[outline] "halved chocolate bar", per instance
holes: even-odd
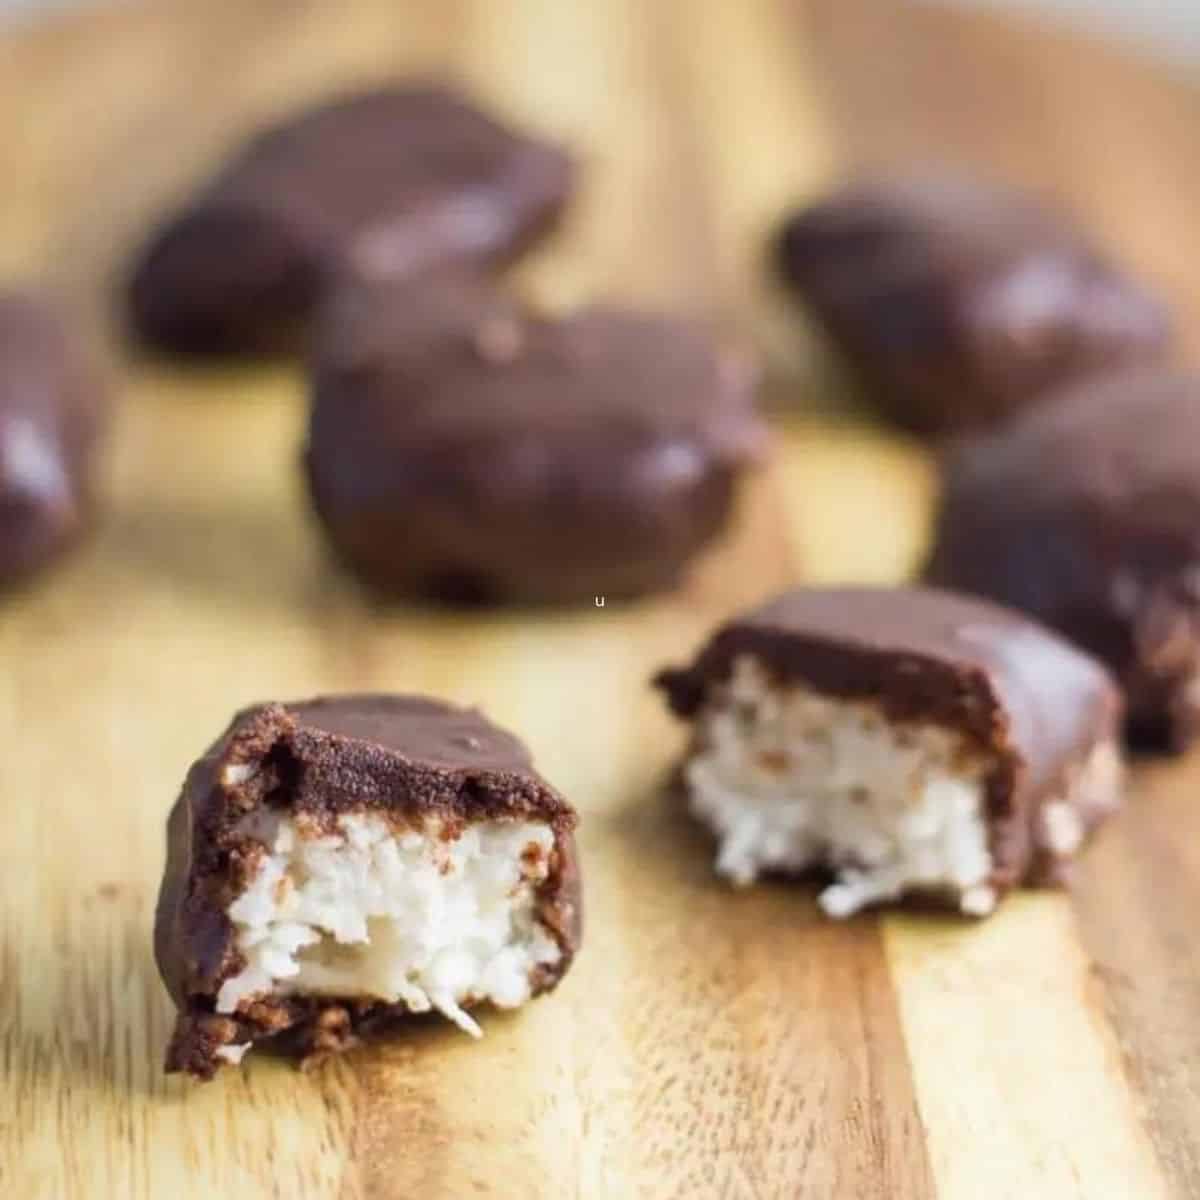
[[[680,772],[692,811],[718,838],[717,871],[739,885],[768,873],[828,872],[833,880],[820,894],[820,905],[830,916],[845,917],[864,907],[922,892],[972,915],[990,914],[1003,891],[1022,882],[1056,879],[1095,823],[1119,802],[1121,764],[1118,749],[1121,703],[1104,667],[1033,621],[990,604],[935,590],[912,588],[813,588],[794,591],[723,626],[688,667],[663,671],[657,678],[675,712],[693,722],[693,738]]]
[[[167,865],[156,917],[155,945],[160,971],[181,1013],[167,1055],[167,1069],[209,1078],[223,1062],[237,1062],[250,1045],[269,1038],[306,1058],[347,1048],[363,1033],[403,1014],[438,1011],[473,1036],[481,1033],[472,1011],[483,1004],[514,1008],[560,981],[580,943],[581,911],[571,806],[535,772],[523,744],[476,713],[418,697],[371,695],[248,708],[192,769],[169,820]]]

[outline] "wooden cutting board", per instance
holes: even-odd
[[[805,888],[767,887],[735,896],[710,879],[706,843],[656,798],[657,782],[681,740],[645,684],[655,665],[684,656],[719,617],[793,580],[896,580],[919,559],[933,484],[923,450],[839,413],[799,321],[763,285],[762,237],[781,210],[859,162],[954,161],[1055,191],[1099,235],[1175,299],[1192,358],[1200,343],[1200,93],[1095,45],[883,0],[405,0],[199,0],[91,12],[0,35],[0,270],[49,276],[104,324],[116,278],[145,226],[260,119],[351,80],[447,70],[510,115],[569,138],[586,156],[588,186],[566,233],[523,271],[527,285],[570,297],[606,293],[713,314],[765,350],[782,416],[777,461],[748,493],[737,529],[682,593],[632,607],[470,617],[373,607],[330,566],[304,504],[296,467],[304,398],[296,370],[177,369],[114,347],[124,407],[112,443],[111,499],[96,538],[65,567],[0,606],[0,1056],[0,1195],[7,1198],[688,1198],[1129,1200],[1200,1196],[1200,760],[1138,767],[1126,810],[1093,844],[1073,895],[1020,895],[985,925],[900,914],[824,923]],[[163,852],[163,819],[188,763],[244,702],[354,688],[412,689],[476,703],[529,739],[544,770],[581,809],[589,926],[584,954],[559,992],[516,1015],[488,1015],[482,1044],[433,1025],[306,1074],[257,1058],[206,1087],[163,1077],[159,1066],[172,1014],[151,962],[150,923]]]

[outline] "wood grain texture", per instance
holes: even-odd
[[[602,292],[710,315],[766,351],[781,417],[776,462],[748,491],[736,528],[679,594],[626,608],[461,617],[418,609],[376,610],[326,560],[294,468],[303,419],[302,377],[292,368],[178,370],[110,342],[124,409],[112,444],[109,510],[94,540],[61,570],[0,606],[0,965],[0,1196],[85,1198],[651,1197],[1095,1200],[1200,1195],[1200,826],[1195,763],[1138,769],[1130,808],[1097,839],[1072,896],[1023,896],[982,927],[908,915],[822,923],[806,890],[778,886],[732,895],[710,879],[705,841],[658,793],[681,738],[645,685],[653,666],[682,656],[726,613],[794,580],[901,579],[921,557],[934,483],[922,448],[838,413],[821,352],[760,270],[764,238],[778,212],[856,164],[946,158],[1052,190],[1178,303],[1188,355],[1200,348],[1200,270],[1186,251],[1200,234],[1200,97],[1150,70],[1090,44],[876,0],[596,0],[572,5],[545,0],[212,0],[92,12],[0,37],[0,138],[9,168],[0,195],[0,273],[48,276],[111,334],[120,272],[144,228],[261,119],[351,82],[403,73],[449,73],[511,116],[569,139],[586,162],[586,188],[565,230],[517,271],[521,285],[559,303]],[[188,763],[240,703],[350,688],[414,689],[478,704],[528,738],[544,770],[582,809],[588,916],[586,950],[559,992],[516,1015],[489,1015],[481,1045],[434,1025],[304,1075],[266,1058],[199,1088],[159,1074],[171,1013],[150,959],[149,922],[163,854],[162,821]]]

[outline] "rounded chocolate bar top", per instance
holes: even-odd
[[[505,809],[517,797],[547,816],[570,810],[535,771],[526,747],[513,735],[493,725],[477,710],[459,708],[427,698],[389,695],[357,695],[313,700],[284,706],[295,724],[286,741],[305,768],[289,795],[291,808],[339,811],[365,804],[404,807],[418,814],[440,807],[451,818],[470,821],[484,815],[491,808]]]
[[[320,325],[314,368],[307,466],[315,504],[339,553],[366,579],[387,594],[420,593],[467,601],[590,601],[595,594],[626,596],[673,585],[687,561],[721,529],[730,511],[736,477],[765,447],[766,430],[754,406],[754,373],[742,359],[719,349],[703,328],[674,318],[595,307],[558,320],[535,314],[504,293],[477,279],[440,277],[406,285],[393,282],[353,283],[342,289]]]
[[[664,671],[656,678],[678,715],[693,716],[705,702],[710,686],[729,680],[736,658],[751,655],[780,683],[797,682],[830,696],[873,699],[891,720],[939,724],[965,734],[1002,764],[1001,776],[991,782],[991,802],[997,813],[1027,809],[1038,797],[1061,788],[1064,774],[1097,745],[1112,737],[1119,723],[1120,698],[1104,667],[1037,622],[988,602],[935,588],[797,588],[719,628],[689,667]]]
[[[449,819],[470,821],[492,812],[568,818],[567,827],[574,823],[571,808],[534,768],[526,748],[519,739],[489,722],[480,712],[421,697],[367,693],[253,707],[238,714],[229,729],[194,769],[219,785],[211,800],[221,810],[230,794],[243,786],[249,794],[274,787],[281,789],[275,797],[292,811],[347,812],[364,806],[391,809],[420,817],[439,811]],[[272,781],[256,788],[253,783],[265,763]],[[278,769],[284,761],[301,765],[299,770]]]
[[[865,382],[868,400],[892,421],[920,432],[934,433],[993,424],[1039,398],[1049,388],[1099,367],[1161,357],[1170,338],[1165,306],[1113,266],[1062,218],[1019,192],[941,176],[854,183],[788,220],[779,235],[779,266]]]
[[[528,750],[518,738],[488,721],[478,710],[459,708],[430,698],[384,694],[369,694],[324,698],[288,705],[286,710],[297,719],[299,735],[319,746],[327,738],[373,748],[384,754],[398,754],[411,763],[419,763],[431,769],[458,772],[476,770],[534,773]]]
[[[1086,382],[1060,393],[1004,431],[954,448],[944,462],[944,491],[927,576],[935,582],[986,595],[1031,613],[1108,662],[1125,688],[1136,739],[1181,745],[1191,737],[1200,712],[1194,678],[1200,667],[1200,377],[1144,368]]]
[[[379,89],[329,102],[257,135],[181,213],[168,221],[151,239],[134,271],[129,292],[135,328],[148,341],[170,350],[200,353],[270,352],[295,348],[318,299],[334,273],[350,268],[370,274],[409,275],[445,263],[482,263],[506,260],[557,218],[572,188],[573,166],[564,151],[506,128],[453,92],[433,85]]]
[[[52,305],[42,297],[13,291],[0,291],[0,586],[18,580],[55,559],[87,528],[93,504],[95,452],[106,422],[107,394],[85,353]]]

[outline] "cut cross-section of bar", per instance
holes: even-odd
[[[922,589],[805,589],[732,622],[717,633],[692,666],[659,675],[675,712],[694,721],[691,745],[679,774],[692,812],[718,839],[716,870],[739,886],[764,875],[818,872],[830,880],[818,898],[826,914],[844,918],[866,906],[919,894],[944,901],[973,916],[988,915],[1005,889],[1020,881],[1049,878],[1077,851],[1090,827],[1119,801],[1120,763],[1115,741],[1120,702],[1103,668],[1036,624],[987,604]]]
[[[558,982],[580,940],[580,903],[573,842],[574,812],[536,773],[521,743],[472,712],[413,697],[359,696],[247,710],[193,769],[170,821],[168,866],[155,927],[159,967],[181,1011],[167,1065],[207,1078],[221,1062],[237,1062],[251,1043],[268,1038],[305,1056],[346,1048],[364,1032],[403,1014],[437,1011],[475,1037],[482,1031],[471,1011],[484,1004],[513,1009]]]

